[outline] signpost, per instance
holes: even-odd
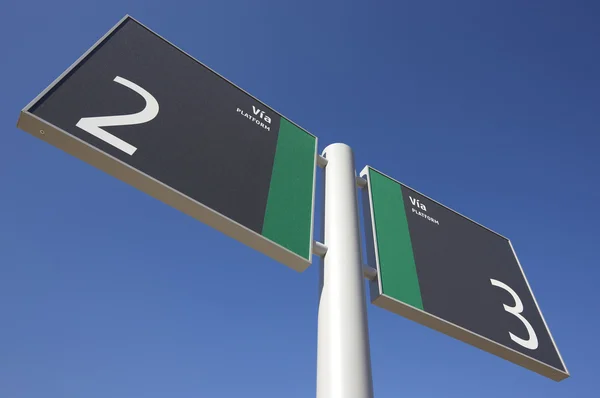
[[[21,112],[17,127],[137,188],[146,193],[300,272],[311,265],[316,164],[325,167],[324,244],[316,245],[322,258],[317,361],[317,398],[371,398],[373,394],[357,202],[353,149],[341,143],[329,145],[318,158],[316,138],[127,15]],[[569,376],[509,240],[368,166],[361,172],[368,185],[363,191],[370,264],[377,266],[377,277],[370,283],[372,303],[559,381]]]
[[[123,19],[21,112],[17,127],[96,167],[298,271],[304,271],[311,263],[317,138],[296,125],[128,16]]]
[[[555,344],[535,299],[510,241],[506,238],[484,227],[367,165],[360,174],[367,180],[367,189],[363,190],[363,207],[368,230],[366,236],[373,238],[367,243],[369,262],[377,267],[378,278],[370,283],[371,300],[374,304],[520,365],[557,381],[567,378],[569,374]]]

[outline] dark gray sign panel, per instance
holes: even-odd
[[[123,19],[22,111],[17,126],[23,130],[106,172],[300,272],[311,264],[317,139],[266,105],[222,77],[127,15]]]
[[[567,378],[569,374],[552,337],[509,240],[368,166],[360,173],[367,181],[368,188],[363,191],[363,204],[368,227],[367,236],[372,238],[368,244],[369,262],[377,266],[378,278],[371,283],[371,300],[374,304],[439,331],[558,381]]]

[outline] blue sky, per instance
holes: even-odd
[[[375,393],[377,397],[595,397],[599,360],[598,242],[600,82],[599,5],[591,1],[501,1],[345,2],[198,1],[10,2],[3,5],[0,28],[3,79],[0,101],[0,187],[0,396],[9,398],[108,397],[300,397],[315,396],[318,267],[297,273],[14,127],[20,110],[127,12],[143,23],[319,137],[321,150],[332,142],[344,142],[355,148],[357,169],[371,165],[511,239],[572,378],[558,383],[378,308],[368,305]],[[322,203],[317,201],[317,228]]]

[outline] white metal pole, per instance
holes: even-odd
[[[365,293],[362,265],[356,178],[353,151],[348,145],[336,143],[328,146],[323,152],[323,156],[328,160],[325,169],[324,243],[328,250],[321,262],[321,283],[318,318],[317,381],[317,398],[373,398],[373,391]]]

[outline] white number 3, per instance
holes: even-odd
[[[134,114],[110,116],[90,117],[85,117],[80,119],[76,126],[130,155],[132,155],[138,148],[105,131],[102,127],[111,126],[117,126],[141,124],[153,120],[157,115],[159,111],[159,105],[156,99],[143,88],[130,81],[119,76],[116,76],[114,81],[134,91],[144,98],[146,104],[143,110]]]
[[[535,331],[531,325],[521,314],[523,310],[523,305],[521,300],[514,290],[504,283],[494,279],[490,279],[492,285],[499,287],[510,293],[515,302],[515,306],[511,307],[503,304],[505,310],[518,318],[525,326],[530,337],[526,340],[520,338],[509,332],[511,339],[520,345],[531,350],[534,350],[538,348],[538,340]]]

